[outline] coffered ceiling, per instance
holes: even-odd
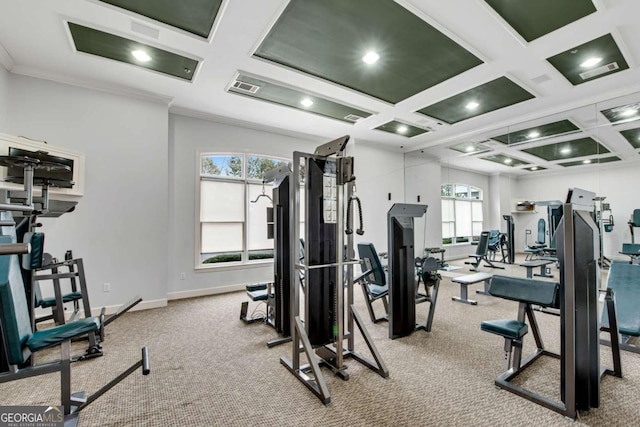
[[[343,134],[418,156],[485,173],[508,172],[517,175],[640,161],[640,73],[637,67],[640,56],[640,3],[636,0],[326,0],[23,0],[0,2],[0,61],[11,72],[167,101],[171,111],[332,138]]]

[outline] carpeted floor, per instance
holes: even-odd
[[[640,425],[640,355],[622,352],[623,378],[605,377],[602,383],[601,406],[581,416],[575,424],[556,413],[495,387],[493,381],[502,371],[502,338],[479,330],[481,320],[516,317],[517,303],[482,295],[473,295],[479,305],[473,306],[452,302],[451,297],[459,294],[459,287],[451,282],[450,276],[470,273],[466,268],[445,274],[442,282],[432,332],[419,331],[406,338],[388,340],[387,323],[373,324],[369,323],[361,291],[356,289],[356,303],[390,371],[390,378],[384,379],[352,360],[348,361],[350,380],[343,381],[323,369],[333,403],[326,407],[278,362],[281,356],[291,357],[291,344],[268,349],[265,341],[276,336],[272,328],[259,324],[246,325],[239,320],[240,303],[247,298],[243,292],[171,302],[166,308],[129,313],[109,326],[104,357],[73,364],[72,370],[73,390],[93,392],[140,357],[140,348],[146,344],[150,349],[152,373],[145,377],[136,372],[81,413],[80,426],[229,426],[263,425],[384,426],[416,425],[435,426],[560,426],[564,425],[619,426]],[[59,403],[59,376],[46,376],[0,385],[0,405],[28,404],[45,405]],[[543,358],[522,380],[526,386],[556,400],[559,396],[559,361]],[[559,348],[559,317],[539,313],[537,317],[546,346],[554,351]],[[491,273],[524,276],[524,268],[508,267],[505,271],[482,269]],[[602,362],[610,365],[609,348],[601,347]],[[420,321],[424,322],[428,306],[424,304],[417,307]],[[368,355],[366,347],[358,336],[356,350]],[[525,354],[532,350],[532,336],[525,337]],[[82,343],[74,343],[77,354],[83,350]],[[50,352],[45,358],[57,355]]]

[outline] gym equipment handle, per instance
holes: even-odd
[[[148,375],[150,372],[150,365],[148,348],[146,346],[142,348],[142,371],[143,375]]]
[[[0,245],[0,255],[23,254],[30,253],[31,249],[30,243],[17,243],[13,244],[4,244]]]

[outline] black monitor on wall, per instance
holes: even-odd
[[[72,188],[74,184],[73,177],[74,165],[74,161],[70,159],[51,155],[43,151],[31,151],[13,147],[9,147],[8,155],[11,156],[34,158],[43,162],[63,164],[69,168],[34,168],[34,185],[41,185],[46,183],[51,186],[63,188]],[[5,181],[20,184],[24,184],[24,173],[23,168],[16,166],[8,167]]]

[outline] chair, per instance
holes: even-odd
[[[501,250],[501,235],[499,230],[490,230],[489,233],[488,243],[488,247],[489,257],[492,261],[495,260],[496,253]]]
[[[489,248],[489,240],[490,232],[486,231],[481,232],[480,237],[476,251],[476,253],[468,256],[476,259],[474,263],[474,261],[468,261],[464,263],[472,266],[471,271],[477,271],[480,264],[483,260],[486,264],[484,265],[488,267],[495,268],[504,269],[504,267],[497,266],[492,263],[488,258]]]
[[[147,347],[142,348],[142,358],[129,368],[90,396],[86,398],[84,393],[71,393],[70,344],[71,339],[95,332],[100,328],[100,320],[95,317],[85,318],[39,331],[33,330],[29,316],[30,312],[17,255],[1,255],[0,260],[0,328],[2,332],[2,342],[9,368],[8,372],[0,373],[0,383],[8,382],[41,375],[59,372],[61,377],[61,403],[63,407],[65,426],[77,424],[80,411],[117,384],[139,367],[143,367],[143,375],[150,373]],[[60,345],[61,355],[59,360],[28,366],[31,355],[41,350]],[[11,235],[0,236],[0,245],[14,243]]]
[[[376,323],[387,320],[388,308],[388,303],[387,299],[388,293],[388,286],[384,269],[381,263],[374,246],[372,243],[358,243],[358,249],[362,274],[353,281],[361,285],[369,313],[372,322]],[[376,317],[372,303],[377,300],[382,300],[384,307],[385,315],[381,317]]]

